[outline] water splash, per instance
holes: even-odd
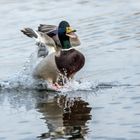
[[[13,76],[10,77],[4,81],[0,81],[0,89],[3,90],[7,89],[14,90],[48,90],[52,89],[56,90],[51,84],[46,81],[42,80],[37,80],[32,77],[32,75],[33,71],[36,66],[42,59],[43,58],[38,58],[36,54],[38,54],[35,52],[33,53],[32,53],[23,67],[21,71]],[[57,89],[57,91],[63,92],[81,90],[92,90],[93,85],[92,84],[91,82],[83,81],[78,81],[74,80],[70,81],[67,80],[67,84],[62,88],[61,89]]]
[[[27,61],[20,72],[13,75],[7,79],[3,81],[0,81],[0,84],[1,90],[8,89],[30,89],[32,86],[34,82],[34,79],[32,77],[32,73],[33,69],[36,64],[37,63],[33,63],[36,62],[36,55],[33,53],[28,59]]]
[[[84,90],[88,91],[91,91],[94,87],[95,89],[95,87],[94,83],[93,83],[89,81],[83,81],[85,80],[79,81],[74,80],[67,82],[67,84],[65,85],[64,86],[61,90],[61,92],[76,91],[81,90],[86,91]]]
[[[63,92],[78,91],[93,91],[101,89],[116,87],[121,86],[131,86],[126,84],[121,84],[117,82],[108,82],[110,83],[104,82],[106,83],[102,82],[88,81],[86,79],[78,80],[79,81],[75,80],[68,81],[67,79],[67,82],[62,88],[58,89],[54,88],[51,84],[46,81],[42,80],[35,80],[32,76],[33,71],[35,67],[42,59],[42,58],[37,59],[36,53],[32,53],[28,60],[25,64],[22,70],[22,71],[17,74],[13,76],[8,78],[8,79],[4,81],[0,81],[0,89],[3,90],[7,89],[14,90],[44,90],[49,91],[47,90]]]

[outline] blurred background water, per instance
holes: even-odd
[[[104,140],[139,140],[140,136],[140,93],[140,44],[140,0],[73,0],[69,1],[61,0],[29,0],[1,0],[0,3],[0,53],[0,82],[1,86],[0,95],[0,140],[25,140],[48,139],[54,138],[57,139],[71,139]],[[75,81],[69,88],[69,90],[59,93],[35,90],[32,84],[33,80],[31,77],[31,67],[35,62],[32,56],[34,54],[36,47],[34,43],[30,38],[26,38],[20,31],[23,27],[30,27],[37,29],[38,24],[51,24],[58,25],[61,20],[68,20],[72,27],[76,29],[82,43],[79,49],[83,52],[86,58],[86,64],[82,70],[76,75]],[[75,82],[80,80],[80,82]]]

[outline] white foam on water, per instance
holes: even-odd
[[[36,61],[35,54],[31,54],[31,55],[25,64],[20,72],[13,75],[7,79],[3,81],[0,81],[1,90],[2,89],[24,89],[31,88],[35,80],[32,77],[32,72],[35,64],[34,62]]]
[[[112,87],[114,84],[113,82],[109,83],[103,83],[92,81],[87,81],[87,79],[77,80],[75,79],[67,82],[62,88],[58,89],[56,88],[46,81],[40,80],[35,80],[32,76],[33,71],[35,67],[42,59],[38,59],[36,55],[36,53],[32,53],[28,60],[25,64],[22,70],[18,73],[13,76],[9,77],[8,79],[4,81],[0,81],[0,86],[1,90],[4,89],[11,89],[22,90],[26,89],[35,90],[35,89],[44,90],[51,89],[55,91],[65,92],[76,91],[80,90],[81,91],[89,91],[94,90],[100,88]]]
[[[61,90],[61,92],[64,92],[73,91],[81,90],[86,91],[84,90],[88,91],[92,90],[95,86],[94,83],[93,83],[89,81],[83,81],[85,80],[79,81],[74,80],[70,81],[65,85],[64,86]]]
[[[46,81],[40,80],[35,80],[32,76],[33,71],[36,66],[42,59],[43,58],[39,58],[38,60],[36,53],[37,54],[35,51],[34,53],[32,53],[25,64],[22,69],[19,73],[13,75],[7,79],[3,81],[0,81],[0,88],[3,89],[14,89],[21,90],[28,89],[32,90],[37,89],[47,90],[47,88],[56,90],[53,86]],[[82,80],[83,81],[79,81],[74,80],[70,81],[62,88],[57,90],[61,92],[73,91],[80,90],[92,90],[93,86],[93,84],[91,82]]]

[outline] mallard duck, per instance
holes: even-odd
[[[85,58],[83,54],[79,51],[72,47],[72,46],[76,46],[80,45],[80,42],[77,35],[75,34],[76,30],[72,29],[67,21],[61,21],[58,27],[53,25],[46,25],[42,24],[39,26],[37,31],[33,30],[30,28],[25,28],[21,30],[24,34],[28,36],[28,37],[35,38],[38,46],[38,57],[43,57],[42,61],[35,67],[33,74],[34,77],[40,79],[47,80],[53,83],[57,83],[59,81],[60,77],[65,76],[69,79],[73,77],[75,74],[77,72],[83,67],[85,62]]]

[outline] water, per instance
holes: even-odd
[[[140,66],[139,62],[140,58],[140,48],[139,44],[140,38],[140,31],[139,27],[140,19],[140,0],[83,0],[59,1],[39,0],[29,1],[25,0],[21,1],[17,0],[0,0],[0,43],[1,41],[0,50],[0,82],[1,86],[0,95],[0,140],[26,140],[49,139],[69,139],[106,140],[139,140],[140,136],[140,97],[139,93],[140,87]],[[41,88],[37,88],[31,76],[31,70],[35,62],[33,55],[36,48],[32,39],[24,37],[20,31],[24,27],[31,27],[35,29],[40,23],[53,24],[58,25],[59,21],[66,19],[77,31],[82,43],[79,49],[83,52],[86,58],[86,66],[76,75],[75,80],[59,93],[46,91]]]

